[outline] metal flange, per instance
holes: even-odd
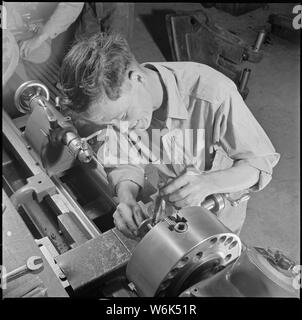
[[[20,112],[25,114],[31,112],[32,109],[31,104],[32,100],[40,96],[49,101],[50,97],[50,94],[48,88],[42,83],[38,81],[34,80],[30,80],[30,81],[25,82],[21,85],[18,88],[15,93],[14,98],[14,102],[16,107]]]

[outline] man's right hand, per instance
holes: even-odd
[[[147,218],[140,207],[135,200],[129,203],[122,202],[117,206],[116,210],[113,215],[115,227],[120,231],[126,236],[133,239],[137,239],[138,235],[137,231],[139,226],[143,220]]]
[[[113,215],[114,221],[116,228],[129,238],[136,239],[138,236],[137,230],[142,221],[146,219],[147,217],[141,208],[136,201],[136,199],[139,189],[138,185],[131,181],[122,181],[117,187],[117,193],[119,201],[119,205],[117,206],[116,210]]]

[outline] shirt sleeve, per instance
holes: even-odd
[[[52,39],[68,29],[68,28],[77,18],[80,14],[84,6],[84,2],[59,2],[57,7],[51,16],[46,23],[43,28],[43,33],[45,33]]]
[[[259,182],[250,188],[251,191],[258,191],[262,189],[269,183],[272,178],[273,167],[279,162],[280,154],[276,152],[274,147],[265,132],[246,105],[238,91],[236,89],[231,90],[218,109],[215,117],[214,132],[214,141],[220,143],[223,148],[231,159],[236,163],[245,163],[259,170]]]
[[[116,186],[123,181],[131,181],[137,184],[142,189],[144,185],[144,172],[145,164],[140,157],[137,151],[128,139],[124,136],[118,133],[113,129],[107,129],[105,133],[105,143],[98,149],[97,156],[98,160],[102,163],[107,176],[108,181],[113,189],[116,196]]]

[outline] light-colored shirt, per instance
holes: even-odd
[[[147,131],[139,133],[142,142],[149,140],[149,147],[152,139],[152,129],[159,129],[163,146],[168,145],[172,135],[177,136],[180,131],[185,132],[185,129],[192,129],[196,138],[190,139],[190,145],[189,163],[172,165],[161,163],[155,166],[168,177],[176,177],[192,162],[201,172],[227,169],[233,166],[235,162],[242,162],[259,170],[259,179],[257,184],[251,187],[251,191],[257,191],[262,189],[271,181],[273,168],[277,163],[280,157],[266,134],[246,105],[233,82],[221,73],[206,65],[192,62],[162,62],[160,63],[144,63],[144,67],[150,67],[158,71],[165,87],[167,92],[166,118],[163,122],[156,118],[156,113],[154,113],[151,125]],[[124,164],[119,166],[107,164],[106,169],[108,179],[114,188],[121,181],[130,180],[142,187],[144,186],[144,165]],[[104,160],[104,150],[115,150],[110,145],[110,138],[105,145],[99,149],[98,154],[100,161]],[[152,149],[156,157],[160,156],[160,147]]]

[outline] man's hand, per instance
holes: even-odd
[[[25,58],[30,55],[30,53],[41,46],[43,42],[47,39],[47,36],[43,35],[44,34],[39,34],[28,40],[23,41],[20,47],[20,56],[23,58]]]
[[[259,180],[259,170],[243,162],[238,162],[231,168],[223,170],[210,172],[203,174],[191,170],[186,172],[182,175],[171,182],[166,186],[160,190],[160,194],[163,196],[176,207],[181,208],[188,206],[194,206],[198,205],[205,200],[206,197],[213,194],[222,193],[227,193],[236,192],[248,189],[255,185]]]
[[[147,218],[139,205],[137,204],[136,199],[139,189],[138,185],[131,181],[123,181],[118,184],[117,188],[117,192],[119,203],[116,210],[113,215],[114,221],[116,228],[120,231],[126,236],[133,239],[138,237],[137,230],[140,224],[143,220]]]
[[[214,187],[207,175],[194,172],[188,171],[182,175],[178,177],[171,182],[160,190],[160,194],[168,200],[173,206],[177,208],[181,208],[189,206],[195,206],[200,205],[200,203],[204,201],[206,197],[214,193]]]
[[[140,207],[134,199],[133,201],[128,203],[122,202],[118,205],[116,210],[113,215],[115,227],[120,231],[126,236],[135,240],[138,236],[137,230],[142,221],[147,218],[144,214]]]

